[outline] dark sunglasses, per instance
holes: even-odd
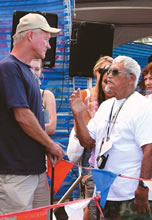
[[[99,68],[98,71],[101,75],[107,72],[109,69],[111,65],[110,64],[103,67],[104,68]]]
[[[114,76],[121,74],[119,73],[129,74],[131,73],[121,71],[117,69],[112,69],[114,70],[108,69],[107,74],[107,75],[112,74]]]

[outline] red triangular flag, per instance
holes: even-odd
[[[47,218],[47,214],[48,214],[47,210],[44,210],[40,211],[36,211],[28,213],[22,213],[21,215],[17,216],[17,220],[46,220]]]
[[[72,164],[64,160],[61,160],[60,162],[56,164],[54,171],[54,192],[57,193],[64,180],[68,174],[70,170],[71,170],[74,165],[75,164]],[[48,162],[48,175],[50,178],[51,180],[52,178],[52,169],[50,165],[49,164]]]

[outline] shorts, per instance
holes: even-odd
[[[152,220],[152,212],[150,216],[147,214],[138,214],[135,209],[134,206],[134,199],[131,200],[123,201],[107,201],[105,207],[103,211],[105,218],[105,220],[118,220],[116,219],[123,220]],[[152,201],[149,201],[150,207],[152,211]]]
[[[107,201],[105,207],[103,211],[104,215],[104,220],[152,220],[152,213],[151,213],[150,217],[148,214],[141,214],[139,215],[136,211],[134,207],[134,199],[130,200],[124,201]],[[86,178],[86,182],[88,197],[92,197],[94,192],[94,182],[92,176],[91,171],[90,169],[88,176],[87,180]],[[91,220],[100,220],[98,219],[97,218],[97,212],[96,202],[95,200],[91,200],[88,206],[89,208],[89,209]],[[150,207],[152,212],[152,201],[149,201]]]
[[[0,175],[0,215],[13,212],[21,211],[44,206],[50,205],[50,195],[48,183],[47,176],[46,172],[39,175]],[[17,219],[15,218],[9,218],[9,220],[12,219]]]

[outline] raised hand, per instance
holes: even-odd
[[[79,87],[77,91],[76,89],[72,94],[69,100],[70,104],[73,114],[74,115],[76,115],[82,112],[87,110],[88,106],[88,102],[87,101],[84,103],[81,98],[81,94],[80,89]]]

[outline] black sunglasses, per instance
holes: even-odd
[[[112,69],[114,70],[108,69],[107,74],[107,75],[112,74],[114,76],[121,74],[119,73],[129,74],[131,73],[121,71],[117,69]]]
[[[111,65],[107,65],[102,68],[99,68],[98,71],[101,75],[107,72],[109,69]]]

